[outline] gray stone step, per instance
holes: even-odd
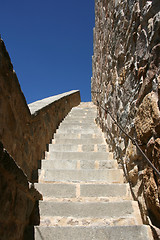
[[[66,138],[62,138],[61,135],[58,135],[54,140],[55,143],[58,144],[66,144],[79,145],[86,144],[84,145],[99,144],[104,144],[104,139],[99,137],[100,138],[78,138],[78,135],[77,138],[73,138],[75,137],[69,139],[69,137],[68,139],[66,135],[65,136]]]
[[[82,117],[84,118],[74,117],[69,117],[65,119],[63,123],[70,124],[68,123],[72,124],[73,122],[73,125],[80,124],[89,124],[90,123],[94,125],[95,123],[95,118],[90,118]]]
[[[85,112],[85,113],[81,111],[82,112],[76,111],[73,112],[72,110],[67,116],[67,118],[70,117],[74,117],[79,118],[77,117],[82,118],[95,118],[97,115],[98,114],[94,112],[90,113]]]
[[[100,144],[96,145],[92,144],[93,145],[82,145],[78,144],[80,145],[73,144],[75,145],[71,144],[49,144],[49,152],[55,151],[70,152],[82,151],[83,152],[97,152],[95,151],[107,152],[108,149],[106,145],[105,144],[101,144],[100,146]]]
[[[95,118],[97,115],[97,113],[86,113],[88,112],[85,113],[77,111],[75,112],[72,111],[71,114],[70,112],[68,116],[70,117],[74,117],[78,118],[76,117],[83,118]]]
[[[54,159],[56,160],[41,160],[41,169],[109,169],[118,168],[118,166],[117,161],[113,160],[101,160],[97,161],[89,160],[78,160],[80,161],[72,160],[60,160]]]
[[[49,152],[57,151],[61,151],[66,152],[66,151],[71,152],[79,151],[79,145],[64,144],[49,144]]]
[[[42,183],[36,183],[35,186],[36,189],[42,193],[44,197],[65,198],[75,198],[76,196],[76,185],[74,184],[64,184],[62,183],[58,184]]]
[[[128,217],[132,215],[134,215],[134,210],[136,204],[137,206],[137,202],[131,201],[111,202],[61,202],[45,201],[41,201],[39,202],[40,212],[41,216],[55,216],[53,217],[60,216],[64,217],[83,218],[111,218]]]
[[[84,113],[83,114],[85,113],[92,114],[97,112],[96,109],[88,108],[83,108],[75,107],[73,108],[72,108],[69,114],[71,113],[75,113],[73,112],[78,113],[76,112],[80,113]]]
[[[100,130],[95,128],[95,129],[93,128],[89,129],[85,128],[87,129],[79,129],[65,128],[60,128],[58,129],[57,129],[56,133],[60,133],[75,134],[102,134]]]
[[[74,119],[70,117],[66,117],[62,123],[60,124],[64,124],[68,125],[66,124],[70,125],[68,124],[72,125],[73,124],[74,125],[79,124],[83,124],[81,125],[85,124],[89,124],[89,122],[92,126],[92,124],[95,125],[96,124],[94,118],[93,119],[83,118],[79,119],[79,118],[76,119],[75,117]]]
[[[101,181],[108,183],[123,183],[123,174],[122,170],[118,169],[114,169],[98,170],[89,170],[83,169],[85,170],[45,170],[43,178],[44,181],[53,182],[74,182],[72,181],[79,182],[103,182]],[[41,173],[43,172],[39,171],[40,174],[43,174]]]
[[[86,123],[86,125],[95,126],[96,124],[94,118],[93,120],[89,120],[89,121],[86,119],[65,119],[67,120],[63,120],[65,121],[61,123],[60,126],[64,125],[68,126],[66,125],[70,126],[68,125],[75,127],[73,126],[79,125],[77,126],[82,126],[83,127]]]
[[[127,184],[81,184],[80,187],[80,196],[83,197],[118,197],[130,197],[129,185]]]
[[[85,131],[83,130],[87,131],[92,130],[99,132],[100,132],[102,131],[93,124],[92,125],[90,124],[89,126],[85,125],[81,126],[83,125],[74,124],[70,125],[71,124],[63,124],[59,126],[58,130],[72,130],[83,131],[81,130]]]
[[[76,198],[76,194],[77,188],[79,191],[79,198],[103,198],[107,197],[116,198],[130,198],[129,185],[127,184],[98,184],[94,183],[90,184],[79,184],[81,185],[74,183],[69,184],[61,183],[58,184],[54,183],[55,184],[47,183],[35,183],[35,188],[42,193],[44,197],[53,198]]]
[[[102,138],[103,134],[102,136],[102,133],[94,134],[83,133],[82,135],[82,133],[80,134],[76,133],[78,134],[69,133],[71,134],[63,133],[65,134],[61,133],[57,133],[54,135],[54,139],[85,139],[85,138],[93,140],[91,139],[95,138],[93,139]],[[103,141],[104,143],[104,139],[102,139]],[[95,139],[94,141],[96,141]]]
[[[69,122],[71,121],[64,120],[60,125],[60,127],[67,127],[72,128],[70,127],[74,128],[78,127],[81,128],[79,127],[84,128],[88,128],[93,127],[98,128],[95,122],[88,121],[88,124],[85,120],[85,122],[80,121],[80,120],[76,122],[75,121]]]
[[[136,226],[100,226],[102,227],[94,226],[88,227],[84,226],[78,227],[79,226],[63,227],[35,227],[35,239],[38,240],[43,240],[41,239],[50,240],[151,240],[153,239],[150,228],[148,226],[142,225],[143,226],[140,225]]]
[[[54,159],[59,160],[112,160],[112,156],[113,156],[111,153],[107,152],[49,152],[49,154],[47,154],[47,158],[51,160],[56,160]]]

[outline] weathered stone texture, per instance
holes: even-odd
[[[37,172],[38,166],[38,161],[44,157],[44,152],[46,149],[46,145],[49,143],[53,136],[53,134],[62,120],[66,116],[73,106],[77,106],[80,102],[80,95],[78,91],[67,95],[60,98],[61,99],[54,100],[47,105],[45,105],[39,110],[35,112],[31,115],[30,111],[28,107],[24,96],[21,90],[16,74],[13,69],[13,67],[3,41],[0,39],[0,110],[0,141],[2,141],[4,146],[10,154],[16,161],[19,166],[23,169],[30,181],[35,181],[35,176]]]
[[[23,171],[19,168],[11,156],[7,152],[3,147],[0,141],[0,201],[0,240],[19,240],[23,239],[23,235],[25,227],[29,224],[37,225],[39,222],[39,218],[38,214],[35,214],[36,202],[42,198],[41,194],[39,194],[37,190],[30,184],[29,184],[26,176]]]
[[[131,1],[123,0],[95,0],[95,7],[94,49],[93,64],[93,74],[91,83],[92,89],[92,100],[97,105],[97,99],[103,107],[108,106],[114,117],[131,136],[137,139],[143,150],[148,156],[154,165],[160,170],[160,165],[159,161],[160,157],[160,65],[160,7],[159,0],[150,1],[144,0]],[[123,167],[130,182],[133,190],[134,196],[139,202],[141,207],[144,222],[148,222],[147,217],[149,215],[153,223],[160,227],[159,221],[160,217],[160,198],[159,194],[160,190],[160,180],[152,170],[145,162],[131,141],[127,139],[113,122],[108,114],[98,106],[97,121],[106,133],[106,140],[113,151],[119,162]]]

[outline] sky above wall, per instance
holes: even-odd
[[[65,92],[72,90],[80,90],[82,101],[91,101],[91,86],[92,66],[93,44],[94,10],[94,0],[59,0],[29,0],[25,1],[19,0],[6,0],[1,2],[0,25],[0,32],[10,56],[14,69],[15,70],[23,92],[28,103]]]

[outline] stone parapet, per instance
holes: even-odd
[[[23,239],[24,229],[29,224],[35,225],[39,224],[38,206],[37,202],[41,199],[42,201],[42,195],[35,189],[33,184],[29,183],[27,177],[24,173],[19,167],[14,160],[3,147],[2,143],[0,141],[0,201],[0,235],[2,240],[19,240]]]
[[[0,140],[9,153],[15,160],[17,164],[21,167],[27,176],[29,180],[33,182],[36,181],[36,177],[38,166],[38,161],[44,157],[44,153],[46,149],[47,144],[49,144],[56,130],[60,123],[72,108],[80,103],[80,91],[73,91],[48,98],[36,102],[31,104],[27,105],[25,98],[21,90],[16,74],[13,69],[11,61],[3,41],[0,39],[0,110]]]
[[[159,171],[160,169],[159,159],[160,155],[160,35],[160,7],[159,0],[152,1],[142,0],[133,1],[123,0],[116,1],[114,0],[100,0],[95,2],[95,17],[94,40],[93,71],[91,84],[92,90],[92,100],[96,105],[97,101],[104,107],[108,106],[114,117],[126,131],[128,134],[137,139],[143,150],[147,155]],[[158,178],[144,161],[134,145],[122,133],[102,108],[98,108],[98,113],[97,122],[106,134],[106,140],[118,161],[120,165],[124,168],[128,180],[131,184],[135,199],[139,201],[144,222],[148,222],[149,215],[153,223],[160,227],[159,223],[160,215],[160,200],[159,196],[160,186],[160,182]]]

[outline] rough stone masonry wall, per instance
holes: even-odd
[[[30,111],[20,87],[16,74],[13,69],[11,61],[3,41],[0,39],[0,140],[9,153],[15,160],[18,165],[23,169],[27,176],[30,181],[34,181],[37,172],[38,166],[38,161],[44,157],[44,153],[46,149],[46,145],[49,143],[52,138],[55,131],[60,123],[72,108],[80,103],[80,95],[79,91],[74,91],[67,93],[63,95],[58,100],[53,97],[53,101],[46,99],[37,103],[33,107],[37,110],[31,115]]]
[[[154,0],[150,1],[144,0],[95,0],[95,18],[94,41],[93,74],[91,83],[92,89],[92,101],[96,104],[98,100],[102,106],[108,106],[114,117],[121,125],[132,137],[136,138],[141,147],[158,170],[160,171],[160,0]],[[119,162],[126,172],[127,177],[130,182],[134,196],[139,202],[144,222],[148,222],[148,216],[156,226],[160,227],[160,179],[143,160],[140,154],[130,140],[127,139],[113,122],[109,116],[98,106],[97,121],[100,125],[106,134],[106,140],[113,151]]]

